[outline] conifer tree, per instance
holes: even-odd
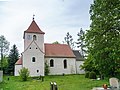
[[[12,50],[11,48],[8,59],[8,71],[9,75],[11,72],[13,75],[14,71],[15,64],[19,57],[19,53],[17,48],[15,44],[12,46]]]

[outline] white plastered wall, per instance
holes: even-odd
[[[15,76],[19,76],[19,72],[21,68],[22,70],[22,65],[15,65],[15,70],[14,74]]]
[[[84,74],[85,72],[83,69],[82,71],[80,65],[83,65],[84,61],[76,61],[76,73],[79,74]]]
[[[30,76],[41,76],[39,75],[44,76],[44,53],[40,51],[40,49],[36,46],[37,45],[33,42],[29,47],[23,54],[23,67],[29,68],[28,69],[30,72]],[[32,62],[32,58],[35,57],[35,62]],[[38,73],[37,71],[38,69]]]
[[[54,61],[54,67],[50,67],[49,67],[50,71],[49,75],[62,75],[63,73],[66,74],[76,74],[76,69],[75,62],[75,58],[45,58],[45,62],[46,60],[48,64],[50,66],[50,60],[53,59]],[[63,61],[66,60],[67,60],[67,67],[68,68],[64,69],[64,65]]]

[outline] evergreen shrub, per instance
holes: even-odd
[[[92,79],[96,79],[97,77],[95,72],[93,71],[92,70],[89,74],[89,78]]]

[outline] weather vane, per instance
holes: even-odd
[[[33,13],[33,21],[35,16]]]

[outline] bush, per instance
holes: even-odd
[[[91,72],[87,71],[85,74],[85,78],[89,78],[89,73]]]
[[[50,71],[49,68],[48,64],[47,63],[46,61],[45,63],[45,75],[48,75]]]
[[[27,68],[23,67],[24,68],[20,69],[19,74],[22,81],[27,81],[27,80],[29,76],[29,70]]]
[[[89,78],[92,79],[96,79],[97,77],[95,72],[93,71],[92,70],[89,74]]]

